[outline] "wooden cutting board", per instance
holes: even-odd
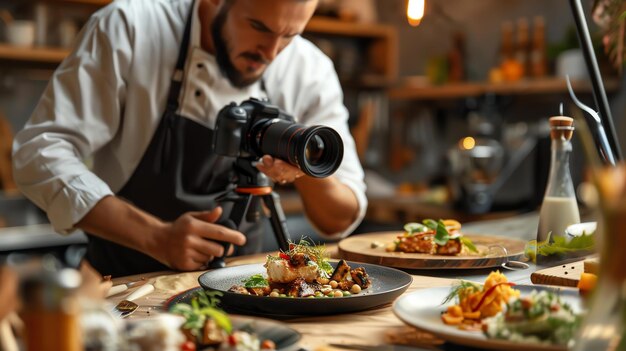
[[[534,284],[576,287],[583,272],[597,274],[598,268],[598,261],[597,257],[582,260],[539,270],[531,274],[531,282]]]
[[[451,256],[414,253],[390,252],[385,251],[385,246],[395,240],[403,232],[380,232],[376,233],[357,235],[342,240],[339,244],[339,256],[347,260],[377,264],[392,267],[410,269],[469,269],[497,267],[508,260],[523,260],[526,241],[505,237],[473,234],[465,234],[477,247],[481,254]],[[489,249],[493,244],[506,248],[508,255],[500,248]],[[372,247],[372,243],[380,244],[380,247]]]

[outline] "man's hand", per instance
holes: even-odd
[[[304,174],[300,169],[280,159],[268,155],[264,155],[257,165],[257,169],[258,169],[265,174],[276,183],[285,184],[294,182],[297,179],[303,176]]]
[[[214,223],[220,218],[223,210],[219,207],[212,211],[198,212],[189,212],[182,215],[173,222],[169,224],[159,239],[158,248],[155,256],[158,260],[175,269],[184,271],[199,270],[216,257],[221,257],[224,253],[224,247],[216,241],[232,243],[240,246],[245,244],[246,238],[242,233]]]

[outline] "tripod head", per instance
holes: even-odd
[[[273,187],[273,185],[269,178],[255,167],[256,160],[250,157],[237,157],[234,165],[234,169],[236,177],[236,188],[246,188]]]
[[[216,223],[235,230],[239,229],[243,221],[255,223],[259,222],[261,218],[261,214],[253,204],[253,198],[260,197],[270,212],[270,220],[274,234],[281,250],[287,251],[289,246],[289,241],[290,237],[286,224],[286,219],[280,203],[279,195],[273,191],[273,185],[269,178],[263,173],[258,170],[254,165],[255,160],[249,157],[238,157],[235,162],[234,168],[236,175],[237,186],[217,199],[217,203],[232,202],[233,205],[229,213],[224,213],[221,219]],[[222,242],[224,249],[224,256],[216,258],[208,264],[210,268],[221,268],[225,266],[224,257],[230,248],[231,244]]]

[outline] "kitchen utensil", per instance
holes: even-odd
[[[594,136],[594,140],[599,153],[608,164],[615,165],[615,158],[610,144],[609,143],[601,118],[597,112],[577,99],[570,82],[569,76],[566,76],[566,80],[569,93],[572,99],[577,106],[588,114],[590,116],[586,120]]]
[[[106,296],[107,298],[125,291],[133,287],[137,287],[145,284],[147,281],[146,279],[142,279],[140,280],[126,283],[113,286],[110,288]]]
[[[140,287],[132,293],[124,300],[120,301],[112,310],[112,313],[116,316],[120,318],[124,318],[128,316],[134,312],[139,306],[135,303],[133,301],[150,293],[154,291],[155,287],[151,284],[145,284]]]

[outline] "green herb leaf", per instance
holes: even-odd
[[[232,331],[232,326],[227,314],[216,307],[219,302],[219,296],[224,295],[218,291],[198,291],[191,299],[190,304],[182,303],[178,303],[170,308],[170,312],[181,315],[185,318],[185,322],[182,328],[189,330],[191,334],[199,338],[202,334],[202,330],[208,317],[215,320],[216,324],[229,333]]]
[[[592,251],[595,247],[595,237],[593,233],[589,234],[583,233],[582,235],[574,237],[568,241],[565,237],[557,236],[552,237],[550,232],[546,240],[539,242],[533,240],[528,243],[525,248],[525,254],[532,262],[536,262],[536,255],[547,256],[582,251]]]
[[[256,274],[249,277],[249,278],[242,281],[243,282],[245,287],[248,288],[260,288],[269,286],[269,284],[266,278],[261,274]]]
[[[334,269],[330,263],[327,261],[325,260],[319,265],[322,270],[330,276],[333,273]]]
[[[436,228],[436,233],[434,237],[434,242],[437,244],[442,246],[446,244],[450,238],[450,236],[442,220],[438,220]]]
[[[459,238],[462,244],[468,248],[471,252],[478,253],[478,250],[471,240],[471,239],[468,238],[464,236],[460,236]]]
[[[232,330],[232,324],[227,314],[220,310],[215,308],[207,307],[200,310],[200,313],[209,317],[213,319],[217,325],[229,334],[231,334]]]
[[[437,230],[438,224],[438,222],[432,219],[425,219],[422,221],[424,225],[432,230]]]
[[[449,294],[445,298],[441,304],[443,305],[449,302],[458,296],[460,293],[466,289],[470,289],[473,292],[477,292],[482,290],[482,285],[477,283],[472,282],[463,280],[460,280],[459,283],[453,286],[452,287]]]
[[[403,229],[410,235],[411,235],[415,233],[421,233],[425,232],[429,230],[429,228],[421,223],[412,222],[404,225]]]

